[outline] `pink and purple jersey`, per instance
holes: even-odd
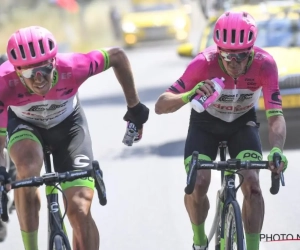
[[[204,80],[211,79],[215,77],[221,78],[225,78],[225,87],[216,102],[206,109],[208,113],[224,121],[229,122],[233,121],[247,112],[256,105],[262,91],[264,97],[264,101],[267,117],[278,115],[282,115],[282,111],[281,98],[279,89],[277,65],[272,56],[261,48],[255,47],[252,56],[252,61],[249,62],[247,72],[235,79],[228,75],[223,68],[222,61],[218,58],[217,46],[210,46],[192,60],[183,74],[167,91],[177,94],[189,91],[198,83]]]
[[[7,126],[8,116],[7,110],[9,106],[19,118],[42,128],[48,129],[60,123],[73,112],[78,102],[77,95],[78,89],[88,78],[105,70],[109,67],[109,58],[108,53],[104,50],[90,52],[86,54],[74,53],[69,53],[57,54],[53,81],[51,90],[44,96],[40,96],[30,92],[21,82],[12,65],[7,61],[0,66],[0,135],[5,135]]]

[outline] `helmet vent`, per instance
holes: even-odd
[[[240,43],[243,43],[244,41],[244,30],[241,30],[240,33]]]
[[[218,40],[220,39],[219,30],[216,30],[216,36]]]
[[[23,59],[26,59],[25,51],[24,50],[23,45],[19,45],[19,50],[20,48],[21,55]]]
[[[42,40],[37,41],[39,42],[39,46],[41,51],[41,54],[45,54],[44,46],[43,45]]]
[[[234,29],[230,32],[232,33],[231,36],[231,43],[235,43],[235,42],[236,38],[235,40],[236,34],[236,30]]]
[[[251,41],[253,38],[253,32],[251,31],[250,30],[249,35],[248,41]]]
[[[36,56],[33,44],[34,43],[30,42],[28,43],[31,55],[31,57],[35,57]]]
[[[14,49],[13,48],[10,52],[10,53],[14,60],[15,59],[16,61],[17,57],[16,54]]]
[[[53,41],[49,39],[48,41],[49,43],[49,48],[51,51],[54,47],[54,42]]]
[[[226,43],[227,41],[227,30],[225,29],[223,29],[223,42]]]

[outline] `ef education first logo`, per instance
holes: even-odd
[[[293,241],[300,241],[300,234],[260,234],[260,242],[276,242]]]

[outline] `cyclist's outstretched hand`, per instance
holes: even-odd
[[[3,184],[6,184],[5,187],[8,192],[11,188],[10,184],[11,182],[11,178],[8,172],[7,172],[5,167],[1,166],[0,167],[0,176],[3,176]]]
[[[275,173],[280,174],[280,172],[284,172],[286,169],[288,164],[288,160],[287,159],[283,154],[281,150],[282,149],[276,148],[278,147],[273,147],[268,156],[269,166],[270,164],[270,170]],[[280,164],[279,168],[276,168],[276,167],[273,160],[275,152],[276,154],[277,152],[281,159],[280,160]]]
[[[135,106],[133,107],[127,107],[127,111],[123,119],[128,122],[133,122],[138,130],[142,128],[144,123],[146,123],[148,119],[149,115],[149,108],[140,102]]]
[[[133,107],[127,107],[127,111],[123,119],[126,121],[134,124],[138,132],[139,136],[136,137],[134,141],[135,142],[137,142],[141,140],[143,132],[143,124],[147,122],[149,115],[149,108],[140,102],[135,106]]]

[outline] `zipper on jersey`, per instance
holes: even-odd
[[[233,78],[234,80],[234,87],[233,91],[234,97],[234,102],[236,102],[237,101],[239,97],[238,96],[237,84],[238,76],[237,78]]]

